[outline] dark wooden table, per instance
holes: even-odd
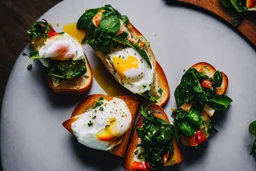
[[[28,41],[26,31],[30,26],[32,22],[36,20],[49,9],[59,2],[61,0],[2,0],[0,3],[0,15],[1,19],[0,22],[0,48],[1,46],[0,55],[0,110],[2,102],[3,95],[7,81],[13,66],[18,56],[24,47],[27,45]]]

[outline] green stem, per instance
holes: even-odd
[[[256,137],[255,139],[251,150],[250,155],[255,154],[256,148]]]

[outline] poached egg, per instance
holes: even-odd
[[[120,143],[119,138],[129,129],[132,119],[131,113],[126,103],[121,99],[115,97],[110,100],[101,100],[101,105],[90,109],[84,113],[76,117],[76,121],[73,122],[71,126],[72,131],[79,143],[91,148],[106,151],[111,149]]]

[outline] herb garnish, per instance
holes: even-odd
[[[104,108],[102,107],[99,108],[100,111],[104,111]]]
[[[145,152],[142,154],[146,161],[149,162],[152,169],[163,169],[164,165],[163,160],[163,156],[170,152],[170,154],[169,158],[173,157],[174,150],[173,143],[174,133],[173,126],[171,125],[167,122],[161,119],[154,117],[153,113],[159,111],[153,111],[147,108],[145,108],[145,110],[142,106],[140,111],[144,118],[143,119],[143,124],[141,128],[137,128],[137,133],[140,139],[141,139],[141,143],[136,146],[141,147],[145,149]]]
[[[249,131],[255,138],[252,148],[250,154],[256,155],[256,120],[252,122],[251,122],[249,126]]]
[[[103,103],[103,99],[104,101],[103,97],[100,97],[95,103],[93,107],[93,109],[102,105]]]

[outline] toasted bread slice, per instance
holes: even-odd
[[[133,171],[133,169],[131,165],[133,161],[134,156],[134,152],[138,143],[139,139],[137,132],[135,131],[131,142],[128,148],[126,155],[124,159],[123,166],[127,171]],[[179,149],[176,139],[174,137],[173,141],[174,149],[174,153],[172,157],[165,163],[165,166],[168,166],[182,162],[183,158]],[[148,108],[153,111],[157,111],[158,112],[154,113],[154,116],[163,120],[169,122],[168,118],[166,114],[163,109],[159,106],[155,104],[151,104]],[[140,128],[143,124],[143,116],[140,116],[136,124],[135,128]]]
[[[87,71],[86,71],[85,75],[84,75],[80,77],[69,80],[65,80],[61,82],[58,86],[54,86],[51,80],[47,74],[46,73],[46,77],[48,84],[54,93],[63,93],[78,94],[82,94],[88,92],[92,85],[93,79],[92,71],[89,63],[87,59],[85,57]]]
[[[191,68],[195,68],[198,72],[204,72],[208,77],[212,78],[214,74],[216,71],[216,69],[210,64],[206,62],[201,62],[197,63],[191,66]],[[222,73],[222,78],[223,78],[221,86],[216,88],[216,93],[219,95],[225,94],[226,91],[228,86],[228,78],[224,72],[220,72]]]
[[[46,72],[45,77],[49,86],[52,90],[53,92],[58,93],[63,93],[78,94],[82,94],[88,91],[89,91],[90,88],[92,84],[92,71],[89,63],[87,59],[85,54],[84,53],[85,59],[85,65],[87,69],[86,73],[82,76],[77,78],[75,78],[68,80],[63,80],[59,85],[55,86],[53,85],[52,80],[47,74]],[[51,37],[48,35],[54,36],[59,34],[53,28],[46,20],[42,20],[44,21],[39,21],[32,24],[32,28],[35,23],[36,23],[40,24],[41,28],[42,29],[37,28],[38,26],[36,28],[42,31],[44,30],[44,36],[42,35],[36,38],[31,38],[30,36],[30,41],[29,39],[31,45],[35,50],[39,51],[42,46],[44,45],[46,40],[45,35],[47,33],[48,37]],[[43,29],[47,27],[51,29],[47,31]],[[55,60],[59,59],[55,56]],[[32,31],[35,31],[35,28],[33,28]]]
[[[110,150],[110,152],[118,156],[123,157],[125,153],[128,143],[129,137],[131,133],[132,127],[134,123],[138,106],[139,102],[136,97],[132,96],[117,96],[116,98],[122,99],[127,105],[130,111],[132,116],[132,120],[130,126],[130,127],[124,135],[117,139],[117,141],[121,141],[121,143]],[[72,131],[71,126],[74,121],[76,121],[76,117],[74,117],[82,114],[92,107],[94,106],[94,105],[101,97],[106,100],[110,100],[114,97],[107,96],[102,94],[93,94],[95,95],[90,95],[75,108],[71,116],[67,121],[63,122],[63,126],[72,134],[73,134]]]

